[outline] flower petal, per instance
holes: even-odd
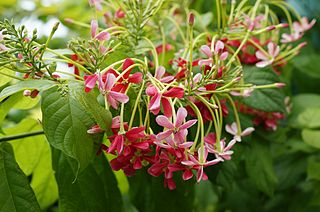
[[[156,117],[156,120],[157,124],[168,129],[173,129],[174,127],[174,126],[166,116],[160,115]]]
[[[177,112],[176,122],[175,123],[175,127],[180,127],[183,122],[187,116],[187,110],[185,108],[181,107],[180,107]]]

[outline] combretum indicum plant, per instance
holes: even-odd
[[[32,98],[41,95],[42,121],[44,132],[51,146],[77,161],[76,171],[79,175],[98,154],[107,154],[113,171],[123,170],[127,176],[134,176],[137,171],[144,171],[155,177],[163,176],[165,186],[172,190],[177,187],[173,176],[177,175],[186,181],[194,178],[198,182],[208,179],[204,168],[232,159],[234,145],[241,145],[241,140],[253,133],[254,127],[243,128],[240,119],[240,113],[252,114],[255,125],[265,122],[265,127],[270,130],[275,130],[277,126],[276,120],[280,119],[286,114],[264,112],[245,104],[242,100],[249,98],[259,89],[280,89],[286,85],[280,81],[262,85],[258,80],[246,80],[244,70],[251,65],[262,69],[254,69],[255,74],[270,66],[269,71],[279,74],[288,61],[293,59],[306,44],[299,39],[316,23],[298,15],[286,2],[278,0],[235,1],[221,0],[214,1],[215,10],[213,16],[200,16],[197,12],[187,9],[187,1],[145,0],[105,1],[101,0],[88,0],[94,12],[91,23],[84,23],[71,19],[66,19],[64,24],[80,27],[84,31],[88,32],[88,36],[71,40],[66,49],[51,49],[49,44],[60,23],[55,25],[45,43],[38,43],[36,30],[30,34],[24,26],[17,26],[7,20],[0,22],[0,65],[10,70],[16,74],[0,73],[15,78],[17,82],[3,90],[0,95],[0,101],[15,93],[23,91],[24,98]],[[63,63],[68,65],[71,72],[56,68]],[[283,17],[280,21],[274,10],[283,11]]]

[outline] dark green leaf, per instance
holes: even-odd
[[[73,159],[65,155],[60,151],[56,149],[52,149],[53,157],[53,168],[54,168],[59,189],[59,211],[65,211],[72,212],[85,211],[89,212],[94,211],[122,211],[122,200],[120,192],[117,186],[117,182],[111,169],[104,156],[102,155],[96,157],[93,163],[89,164],[84,171],[80,173],[75,182],[74,180],[77,174],[77,170],[74,168],[77,162]]]
[[[30,211],[35,212],[40,211],[40,209],[33,192],[30,186],[27,178],[21,170],[16,162],[14,158],[13,151],[10,145],[6,143],[1,143],[0,146],[0,192],[0,211],[9,212],[19,212]]]
[[[284,100],[285,96],[282,90],[274,88],[272,89],[255,89],[251,96],[243,99],[243,103],[253,108],[264,111],[269,112],[285,112],[285,107]],[[262,85],[271,84],[279,82],[278,76],[270,69],[261,69],[254,67],[244,67],[244,78],[246,83],[251,83],[255,85]]]
[[[251,143],[250,149],[246,153],[245,161],[246,167],[246,171],[248,175],[252,182],[256,185],[258,189],[270,196],[272,196],[277,182],[277,178],[273,167],[271,153],[268,145],[264,144],[262,140],[255,139]]]

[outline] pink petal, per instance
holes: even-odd
[[[163,109],[164,114],[167,118],[171,118],[172,116],[172,110],[171,105],[168,99],[163,97],[162,99],[161,97],[161,101]]]
[[[122,103],[127,103],[129,101],[129,97],[125,94],[119,92],[111,91],[110,90],[109,94],[111,97],[118,101]]]
[[[190,161],[182,161],[181,164],[192,167],[192,166],[196,165],[194,162],[189,160]]]
[[[186,149],[187,148],[191,147],[192,146],[194,142],[185,142],[183,143],[178,145],[178,147]]]
[[[263,60],[269,60],[268,56],[266,55],[261,51],[257,51],[255,54],[258,59]]]
[[[168,137],[172,134],[172,130],[168,130],[163,132],[162,132],[158,134],[157,133],[156,139],[157,137],[157,140],[161,141]]]
[[[163,66],[159,66],[155,72],[155,78],[157,78],[159,80],[162,78],[165,73],[165,68]]]
[[[184,89],[180,87],[174,87],[168,90],[169,91],[164,92],[163,96],[167,97],[176,98],[183,98],[184,94]]]
[[[128,82],[130,83],[139,84],[142,80],[142,76],[144,75],[140,72],[136,72],[138,73],[135,73],[129,77]]]
[[[84,76],[85,82],[85,92],[89,92],[90,91],[95,87],[96,83],[97,79],[98,81],[98,76],[97,74],[93,74],[95,75]]]
[[[213,61],[210,57],[209,59],[205,59],[199,60],[199,63],[198,63],[200,67],[205,66],[211,66],[213,62]]]
[[[103,32],[105,31],[101,32],[95,36],[96,39],[100,41],[105,41],[110,39],[110,34],[107,32]]]
[[[107,95],[106,98],[107,98],[107,102],[115,109],[119,108],[118,107],[118,103],[111,95]]]
[[[212,56],[212,53],[210,47],[206,45],[202,45],[200,49],[200,51],[204,54],[209,58],[213,57]]]
[[[157,93],[156,95],[151,98],[149,105],[149,109],[154,115],[158,115],[157,114],[160,110],[161,94]]]
[[[184,181],[191,179],[193,177],[193,173],[192,170],[188,169],[184,171],[182,176],[183,180],[186,180]]]
[[[195,118],[194,120],[190,120],[185,123],[178,128],[182,129],[187,129],[193,126],[197,121]]]
[[[174,139],[176,142],[176,143],[180,144],[184,142],[186,137],[188,133],[188,131],[186,130],[179,130],[178,132],[174,134]]]
[[[91,37],[94,38],[96,37],[96,35],[98,28],[98,24],[97,20],[92,20],[91,23]]]
[[[180,107],[177,112],[176,122],[175,123],[175,127],[180,127],[183,122],[187,116],[187,110],[185,108],[181,107]]]
[[[233,135],[236,135],[237,133],[237,129],[234,128],[234,123],[231,124],[233,125],[228,125],[228,123],[225,127],[225,129],[229,134]]]
[[[167,117],[162,115],[160,115],[156,117],[156,120],[157,124],[168,129],[173,129],[174,127],[173,125]]]
[[[201,180],[203,176],[203,166],[201,166],[198,168],[197,177],[197,182],[199,183]]]
[[[228,52],[223,52],[220,57],[220,60],[224,61],[225,60],[226,60],[228,56]]]
[[[106,91],[110,91],[114,85],[116,80],[116,78],[114,74],[110,73],[108,74],[107,75],[105,85],[105,89]]]
[[[224,43],[222,41],[218,40],[215,45],[215,54],[218,54],[220,50],[223,50],[224,48]]]
[[[259,68],[263,68],[271,64],[272,64],[273,61],[271,60],[267,60],[269,61],[261,61],[256,63],[256,66]]]
[[[209,133],[208,135],[204,137],[204,141],[209,144],[215,144],[216,142],[216,138],[215,133]]]
[[[247,136],[251,134],[255,129],[252,127],[248,127],[250,128],[246,128],[243,132],[242,130],[241,136]]]

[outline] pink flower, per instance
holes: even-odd
[[[214,165],[222,161],[220,158],[209,161],[207,161],[208,151],[205,147],[200,147],[198,150],[198,156],[197,160],[192,154],[187,155],[189,156],[189,160],[185,160],[181,162],[184,165],[195,168],[197,171],[197,182],[201,182],[199,181],[204,180],[207,178],[204,172],[204,167]]]
[[[100,127],[99,125],[95,125],[88,130],[87,131],[88,134],[91,134],[102,133],[103,131]]]
[[[146,94],[151,97],[150,103],[149,103],[148,107],[150,111],[151,112],[155,115],[157,115],[160,111],[161,105],[162,105],[164,113],[165,116],[170,117],[172,116],[172,109],[169,101],[168,98],[183,98],[184,94],[184,89],[180,87],[175,87],[171,88],[162,94],[158,90],[155,86],[151,85],[149,86],[148,86],[146,90]]]
[[[116,78],[114,74],[110,73],[108,73],[104,82],[101,75],[100,74],[98,81],[99,79],[99,89],[105,97],[110,105],[115,109],[119,108],[118,107],[118,102],[125,103],[126,103],[129,101],[129,97],[126,95],[122,93],[117,91],[113,91],[112,89],[114,86],[116,82]]]
[[[306,18],[308,17],[304,17],[302,18],[301,19],[299,24],[299,22],[295,22],[293,23],[293,27],[295,31],[295,32],[302,33],[312,28],[313,26],[316,22],[316,20],[314,19],[309,23],[308,19]]]
[[[246,89],[242,90],[244,91],[231,91],[230,94],[234,96],[240,96],[247,97],[251,96],[251,95],[254,90],[253,88],[248,88]]]
[[[84,76],[85,84],[85,92],[89,92],[94,88],[99,77],[98,78],[98,74],[94,74],[92,75],[88,75]]]
[[[262,68],[272,64],[277,56],[279,55],[280,51],[280,47],[274,43],[273,42],[269,42],[267,47],[268,49],[268,55],[261,51],[260,50],[256,52],[256,57],[261,60],[260,62],[256,63],[256,65],[257,67]]]
[[[91,37],[94,39],[96,39],[100,41],[105,41],[110,39],[110,34],[108,32],[104,31],[103,31],[99,33],[98,32],[98,22],[96,20],[92,20],[91,23]]]
[[[301,39],[303,34],[295,32],[292,34],[288,34],[286,33],[282,34],[282,37],[281,42],[283,43],[287,43],[294,42],[300,39]]]
[[[167,138],[172,135],[174,136],[174,140],[177,144],[181,144],[185,142],[184,141],[188,133],[187,129],[194,125],[197,121],[198,120],[190,120],[184,123],[183,123],[185,119],[187,116],[187,111],[184,107],[180,107],[177,112],[177,115],[176,120],[174,124],[165,116],[161,115],[157,116],[156,120],[157,124],[163,127],[168,130],[166,130],[158,134],[157,136],[157,140],[160,141]]]
[[[205,59],[199,60],[199,66],[207,65],[208,66],[212,66],[213,61],[212,57],[213,55],[209,46],[205,45],[203,45],[202,47],[201,45],[200,51],[208,57],[208,59]],[[222,61],[226,60],[228,56],[228,52],[226,51],[224,51],[225,46],[223,42],[219,40],[214,44],[214,49],[213,53],[216,55],[219,55],[219,59]]]
[[[220,148],[222,149],[218,150],[216,148],[216,138],[214,133],[210,133],[204,138],[205,144],[206,147],[209,153],[214,153],[217,159],[221,159],[222,161],[226,160],[230,160],[233,153],[233,151],[231,151],[231,149],[234,145],[237,142],[235,141],[237,140],[233,139],[229,142],[227,146],[226,145],[225,139],[222,139],[220,142]]]
[[[245,131],[244,129],[240,135],[238,131],[237,125],[234,121],[231,125],[226,125],[225,129],[229,134],[234,135],[234,139],[239,142],[241,141],[241,137],[243,136],[247,136],[251,134],[255,129],[252,127],[246,128]]]
[[[162,66],[160,66],[156,69],[155,74],[155,78],[159,80],[160,82],[164,83],[168,83],[174,80],[174,77],[172,76],[164,76],[166,72],[164,67]]]

